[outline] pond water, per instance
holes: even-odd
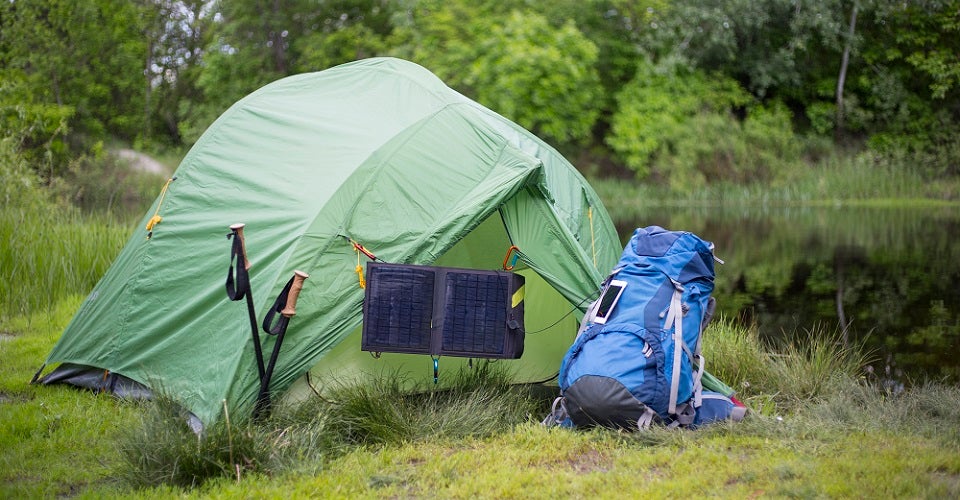
[[[669,229],[690,231],[715,244],[715,254],[726,262],[717,266],[716,295],[720,314],[756,325],[762,339],[773,342],[813,334],[834,336],[863,344],[872,355],[874,373],[901,383],[929,378],[960,382],[960,211],[955,208],[893,209],[859,208],[801,208],[761,209],[752,207],[737,209],[654,209],[640,222],[618,223],[618,229],[625,243],[635,226],[659,225]]]

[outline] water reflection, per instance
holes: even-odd
[[[889,372],[905,380],[926,377],[960,380],[960,214],[954,209],[791,208],[787,209],[669,209],[654,210],[643,220],[617,223],[625,243],[634,227],[655,224],[671,229],[691,231],[716,244],[716,254],[727,263],[717,268],[716,294],[722,315],[757,323],[762,339],[778,341],[813,330],[848,338],[852,342],[863,342],[877,360],[873,370],[878,373]]]

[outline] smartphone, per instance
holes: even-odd
[[[613,312],[615,307],[627,284],[624,280],[611,280],[608,285],[604,289],[601,295],[593,320],[596,323],[605,324]]]

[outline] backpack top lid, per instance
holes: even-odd
[[[692,233],[684,231],[670,231],[656,225],[643,228],[637,228],[626,246],[616,267],[617,270],[632,266],[652,267],[681,284],[692,280],[705,279],[712,283],[715,274],[714,265],[713,244],[702,239]]]

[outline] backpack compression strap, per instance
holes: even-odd
[[[674,290],[664,326],[667,327],[672,323],[674,327],[673,338],[674,336],[674,353],[673,366],[668,407],[668,413],[673,416],[677,411],[678,388],[680,376],[682,347],[684,344],[682,326],[682,296],[683,288],[681,284],[674,280],[670,279],[674,286]]]
[[[664,327],[674,324],[673,338],[674,342],[673,363],[668,408],[668,413],[674,420],[669,427],[687,426],[693,423],[696,416],[696,407],[700,405],[701,390],[701,379],[703,367],[703,361],[700,357],[699,353],[693,354],[685,343],[683,335],[683,326],[682,293],[685,289],[677,282],[671,279],[674,289]],[[677,404],[682,357],[683,352],[691,359],[691,363],[699,362],[699,366],[694,376],[694,404],[687,403]]]

